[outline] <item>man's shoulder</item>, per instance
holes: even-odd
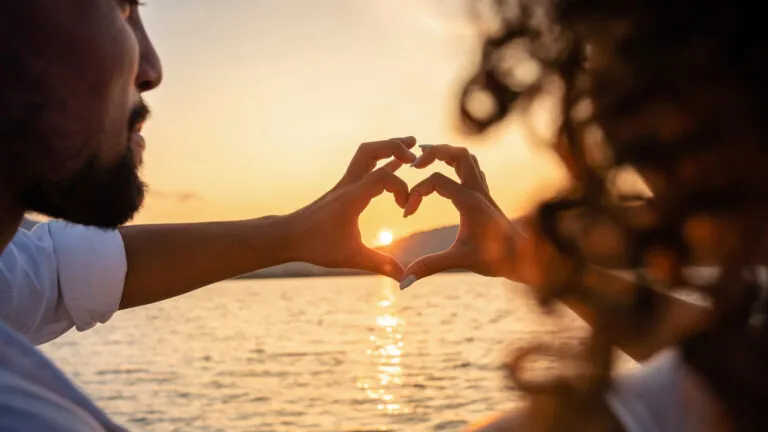
[[[37,384],[26,380],[12,371],[4,369],[0,363],[0,392],[3,396],[0,400],[0,431],[42,431],[47,430],[54,431],[104,431],[103,427],[91,416],[84,410],[52,392]]]
[[[106,426],[114,427],[105,415],[83,395],[50,360],[21,336],[0,322],[0,392],[3,396],[0,400],[0,430],[7,431],[55,430],[60,431],[104,431]]]

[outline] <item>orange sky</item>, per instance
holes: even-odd
[[[359,142],[413,134],[422,142],[470,145],[482,164],[498,202],[514,215],[563,182],[559,165],[548,150],[529,144],[521,128],[511,124],[482,139],[464,137],[455,129],[457,92],[474,65],[478,40],[458,0],[150,0],[142,10],[148,30],[164,62],[164,85],[147,97],[155,114],[144,130],[148,145],[143,176],[150,185],[150,196],[135,222],[171,222],[238,219],[286,213],[304,206],[331,187],[340,177]],[[429,198],[417,215],[405,220],[391,198],[378,199],[363,216],[360,225],[365,239],[373,239],[382,226],[401,236],[411,232],[456,223],[459,218],[448,202]],[[429,173],[405,168],[401,176],[412,185]]]

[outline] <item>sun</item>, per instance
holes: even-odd
[[[386,246],[392,244],[392,243],[394,239],[393,233],[389,230],[385,229],[381,229],[379,232],[378,237],[378,244],[382,246]]]

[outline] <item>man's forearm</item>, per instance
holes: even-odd
[[[271,216],[259,219],[245,221],[190,224],[146,225],[127,226],[120,230],[124,241],[128,267],[120,309],[125,309],[165,300],[213,283],[243,274],[291,261],[289,221],[284,216]]]

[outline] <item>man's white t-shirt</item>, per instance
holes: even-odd
[[[120,233],[115,230],[104,230],[57,221],[37,225],[30,231],[20,229],[0,257],[0,320],[36,345],[55,339],[74,327],[81,331],[88,330],[97,324],[106,322],[118,309],[122,295],[127,267],[124,245]]]

